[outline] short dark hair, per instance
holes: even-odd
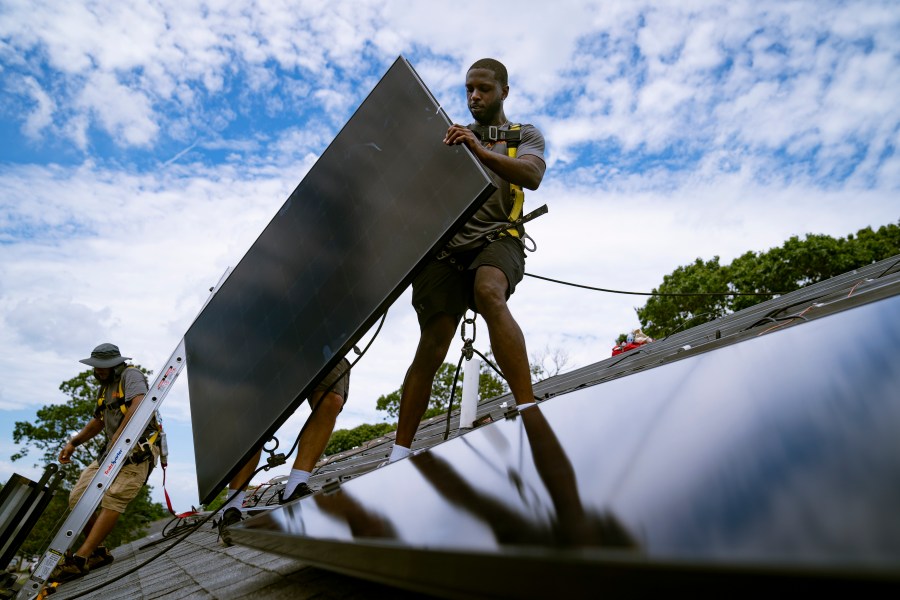
[[[493,72],[495,79],[504,87],[508,85],[508,73],[506,67],[500,62],[491,58],[482,58],[473,63],[469,70],[470,71],[474,69],[485,69]]]

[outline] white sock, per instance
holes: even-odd
[[[410,455],[410,448],[405,447],[395,444],[392,449],[391,454],[389,458],[389,463],[405,458]]]
[[[245,491],[241,490],[236,490],[229,488],[227,494],[227,498],[231,498],[222,509],[223,512],[229,508],[237,508],[239,511],[242,507],[245,495]]]
[[[292,469],[290,473],[288,481],[286,482],[283,494],[285,498],[289,497],[290,495],[300,483],[307,483],[310,477],[311,472],[297,469]]]

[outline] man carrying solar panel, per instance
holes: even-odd
[[[308,483],[313,468],[326,447],[335,425],[338,416],[347,400],[349,392],[349,362],[345,357],[335,367],[316,387],[308,400],[312,411],[299,442],[297,454],[288,480],[280,493],[279,502],[285,504],[314,493]],[[221,539],[226,546],[231,544],[226,528],[242,519],[241,511],[247,486],[257,467],[261,454],[261,448],[241,469],[230,482],[227,496],[230,500],[223,508],[223,515],[218,524]]]
[[[488,329],[492,351],[519,406],[531,404],[534,400],[524,335],[508,308],[507,301],[524,275],[524,227],[511,224],[522,215],[523,188],[537,190],[545,171],[544,140],[540,131],[531,125],[514,125],[507,119],[502,105],[509,92],[507,69],[495,59],[480,59],[469,68],[465,83],[468,108],[476,121],[466,127],[455,124],[449,128],[443,141],[448,145],[465,145],[486,169],[498,189],[455,235],[444,250],[428,264],[413,282],[413,303],[420,324],[420,338],[416,352],[403,384],[396,437],[390,460],[394,461],[409,455],[411,443],[429,401],[434,377],[447,354],[458,324],[468,307],[482,314]]]

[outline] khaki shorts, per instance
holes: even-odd
[[[330,389],[330,392],[341,396],[345,405],[348,398],[349,390],[349,374],[350,362],[344,357],[316,387],[313,391],[324,392]]]
[[[130,464],[124,465],[102,498],[100,507],[120,513],[124,513],[127,506],[138,494],[145,483],[151,466],[151,461],[147,460],[139,464]],[[100,467],[96,460],[83,470],[76,484],[71,491],[69,501],[69,510],[73,509],[75,505],[81,497]],[[154,465],[160,452],[157,447],[153,445]]]

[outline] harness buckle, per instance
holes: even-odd
[[[488,130],[487,134],[488,140],[494,142],[498,141],[499,137],[499,127],[492,125],[488,126]]]

